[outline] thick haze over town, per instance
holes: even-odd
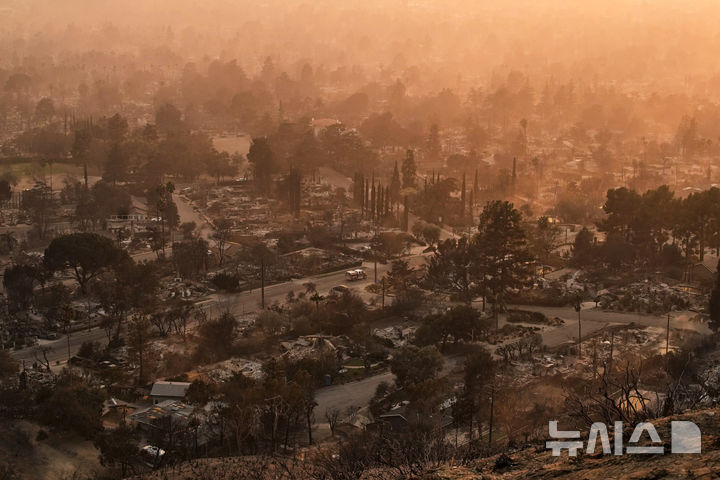
[[[720,399],[720,65],[719,3],[713,1],[345,0],[150,0],[139,2],[75,0],[0,0],[0,480],[378,479],[720,478],[718,403]]]

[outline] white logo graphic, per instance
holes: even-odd
[[[665,449],[663,443],[657,431],[652,423],[646,422],[637,424],[630,437],[628,444],[637,444],[645,434],[653,445],[649,446],[629,445],[623,451],[623,423],[618,421],[613,424],[614,440],[612,447],[611,446],[607,425],[600,422],[593,423],[590,428],[585,452],[589,454],[594,454],[599,440],[603,453],[616,455],[631,454],[665,454]],[[699,428],[695,423],[688,421],[671,421],[671,454],[701,454],[701,433]],[[576,456],[578,451],[583,449],[583,442],[579,431],[558,431],[558,421],[549,421],[549,433],[551,438],[564,440],[554,440],[546,442],[546,448],[551,449],[553,456],[560,456],[563,450],[567,450],[569,456]]]

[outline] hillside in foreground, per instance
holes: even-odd
[[[375,468],[358,477],[351,475],[345,477],[379,480],[414,478],[426,480],[505,479],[565,479],[569,480],[592,479],[630,479],[639,480],[680,479],[720,479],[720,420],[717,409],[706,409],[653,421],[659,435],[664,444],[665,455],[627,454],[620,456],[602,454],[599,442],[595,454],[580,454],[573,458],[566,455],[554,457],[544,445],[533,445],[511,450],[488,457],[475,459],[460,465],[450,463],[428,467],[420,474],[401,473],[400,469],[390,468]],[[176,480],[204,479],[223,480],[258,479],[293,479],[306,478],[329,479],[337,476],[311,465],[309,460],[294,460],[287,463],[277,460],[252,457],[234,457],[222,459],[204,459],[170,469],[158,471],[139,478],[143,480],[158,480],[168,478]],[[702,454],[670,454],[670,422],[674,420],[688,420],[697,424],[702,433]],[[652,445],[645,434],[639,442],[633,445]]]

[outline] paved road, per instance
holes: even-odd
[[[363,266],[368,274],[368,279],[360,281],[346,282],[344,274],[344,270],[321,275],[313,276],[273,285],[267,286],[265,290],[266,305],[270,305],[276,302],[284,302],[288,293],[292,291],[297,294],[305,290],[304,283],[313,282],[320,294],[327,295],[332,287],[343,284],[347,285],[354,291],[366,297],[371,295],[365,292],[365,287],[374,280],[374,264],[367,261]],[[200,307],[212,314],[218,314],[228,310],[234,314],[239,315],[258,310],[261,298],[260,288],[251,291],[247,291],[236,294],[214,294],[196,303]],[[67,339],[63,336],[57,340],[51,341],[41,341],[41,345],[12,352],[14,356],[31,364],[40,353],[40,347],[49,347],[48,358],[53,365],[57,361],[65,362],[67,358]],[[75,355],[84,341],[94,341],[103,342],[107,340],[105,332],[102,328],[96,327],[92,329],[72,334],[70,341],[70,355]],[[377,264],[378,279],[389,269],[389,265]],[[419,264],[423,262],[421,254],[409,258],[413,264]]]
[[[364,290],[374,280],[374,264],[366,261],[363,266],[369,277],[364,281],[346,282],[343,271],[308,277],[268,286],[265,290],[266,305],[284,301],[289,292],[299,293],[305,290],[304,283],[313,282],[320,293],[326,295],[332,287],[343,284],[347,285],[366,299],[373,297]],[[638,325],[665,328],[667,317],[602,311],[593,308],[581,311],[583,338],[607,326],[634,323]],[[518,305],[511,308],[539,311],[550,317],[560,317],[566,322],[562,327],[546,328],[542,334],[545,344],[552,347],[577,339],[577,314],[572,307],[541,307]],[[215,294],[197,303],[212,314],[228,310],[235,314],[242,314],[258,310],[260,303],[260,288],[236,294]],[[330,400],[323,400],[327,406],[328,402],[336,403],[343,409],[356,404],[365,404],[374,393],[378,383],[392,377],[388,374],[361,381],[355,386],[338,386],[322,391]],[[13,352],[16,358],[31,363],[35,360],[41,346],[51,347],[48,358],[53,365],[56,361],[64,362],[67,357],[67,339],[63,337],[55,341],[41,342],[40,346]],[[208,238],[213,231],[202,216],[180,197],[175,197],[182,222],[195,221],[204,237]],[[72,334],[70,340],[70,353],[74,356],[84,341],[106,341],[105,330],[97,327],[90,330]],[[686,312],[674,312],[670,327],[696,330],[701,333],[710,333],[707,325],[689,320],[691,315]],[[425,256],[421,252],[422,248],[416,248],[407,258],[412,266],[423,265]],[[389,264],[377,264],[378,279],[390,268]],[[453,233],[443,230],[443,237],[449,237]],[[321,406],[317,411],[325,413]],[[505,323],[501,318],[501,325]]]
[[[198,212],[193,209],[189,202],[186,201],[185,198],[180,195],[174,193],[172,195],[177,207],[180,220],[180,223],[195,222],[198,234],[206,240],[209,240],[213,232],[213,228],[208,222],[206,218]]]
[[[640,326],[667,328],[667,316],[642,315],[634,313],[611,312],[593,308],[581,310],[582,334],[584,338],[610,325],[627,325],[633,323]],[[577,314],[573,307],[544,307],[521,305],[514,305],[509,308],[514,308],[540,312],[551,318],[558,317],[566,321],[563,326],[551,329],[547,328],[542,333],[544,343],[550,347],[558,346],[571,340],[577,341],[578,328],[577,323]],[[695,314],[691,312],[672,312],[670,325],[672,329],[682,329],[693,330],[703,334],[712,333],[706,324],[690,320]]]
[[[365,287],[375,280],[375,265],[371,262],[364,262],[363,267],[369,276],[366,280],[351,282],[345,280],[344,271],[318,275],[267,286],[265,290],[265,299],[266,305],[285,301],[287,294],[291,291],[297,294],[305,290],[304,283],[313,282],[320,294],[327,295],[332,287],[346,283],[353,291],[362,295],[366,300],[372,296],[365,291]],[[236,294],[215,294],[197,303],[200,307],[205,309],[210,313],[221,313],[228,310],[237,315],[258,310],[261,300],[260,288]],[[64,363],[67,359],[67,339],[63,337],[55,341],[41,342],[40,346],[14,351],[15,358],[31,363],[40,355],[40,347],[48,347],[52,349],[46,354],[52,365],[57,361]],[[172,194],[178,208],[181,223],[195,221],[202,236],[208,239],[212,233],[212,228],[200,214],[192,209],[191,205],[180,195]],[[70,335],[70,355],[75,355],[84,341],[106,342],[106,335],[102,328],[97,327]],[[415,248],[407,258],[413,267],[423,265],[425,256],[421,253],[422,248]],[[144,252],[132,256],[136,261],[155,259],[156,254],[152,252]],[[377,263],[377,276],[378,280],[390,268],[390,264],[385,265]]]
[[[266,306],[270,305],[275,302],[284,302],[289,292],[293,291],[295,295],[305,291],[305,284],[309,282],[314,283],[318,292],[322,295],[327,295],[333,287],[340,285],[346,285],[354,292],[362,296],[366,301],[374,296],[366,292],[365,288],[375,280],[375,264],[371,262],[364,262],[361,267],[367,272],[367,279],[350,282],[345,279],[344,270],[330,273],[306,277],[268,286],[265,289],[265,302]],[[213,294],[208,301],[203,302],[203,306],[211,312],[228,310],[235,314],[241,314],[257,310],[261,302],[261,292],[259,288],[235,294]],[[419,252],[423,249],[417,249],[413,254],[405,257],[411,266],[420,267],[424,262],[425,255]],[[386,264],[377,263],[377,275],[378,281],[391,267],[390,263]]]
[[[305,278],[266,287],[266,304],[270,305],[274,302],[283,302],[290,291],[297,293],[305,290],[304,283],[311,281],[315,283],[319,292],[325,296],[333,286],[346,283],[343,271],[333,273]],[[254,290],[231,295],[215,294],[197,304],[211,313],[221,313],[228,309],[235,314],[240,314],[258,310],[260,302],[260,288]],[[40,345],[12,352],[16,358],[31,363],[35,361],[36,355],[41,357],[40,352],[41,347],[49,347],[48,358],[53,365],[58,360],[65,363],[67,357],[67,338],[65,336],[53,341],[40,341]],[[104,330],[98,326],[89,330],[73,333],[70,339],[70,355],[75,355],[83,342],[90,341],[105,342],[107,338]],[[353,289],[359,292],[364,291],[364,287],[371,282],[373,277],[372,264],[365,264],[368,271],[368,279],[347,284]],[[387,270],[388,266],[378,264],[378,272],[379,276]]]
[[[367,405],[374,395],[378,385],[382,382],[386,382],[390,384],[394,383],[394,375],[390,371],[357,381],[339,385],[319,389],[316,395],[316,399],[317,405],[315,410],[318,420],[322,422],[326,411],[330,409],[335,409],[339,410],[342,417],[347,409],[351,407],[363,407]]]
[[[19,350],[13,352],[13,356],[21,361],[25,361],[28,366],[38,359],[43,359],[41,352],[41,348],[49,348],[47,357],[53,367],[58,360],[62,365],[67,361],[68,353],[67,337],[63,335],[60,339],[52,341],[39,340],[39,345],[32,347]],[[94,328],[77,332],[71,334],[70,339],[70,352],[71,356],[76,354],[83,342],[88,341],[107,342],[107,337],[104,330],[98,326]]]

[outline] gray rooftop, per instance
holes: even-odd
[[[180,382],[158,381],[153,384],[150,396],[159,397],[170,397],[183,398],[191,384],[187,382]]]

